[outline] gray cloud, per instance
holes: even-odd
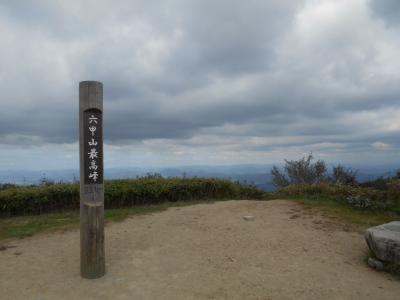
[[[395,1],[371,1],[367,0],[341,1],[177,1],[170,0],[155,5],[144,1],[122,1],[117,4],[111,1],[45,1],[9,2],[0,4],[0,25],[3,31],[0,40],[0,88],[2,92],[0,118],[0,139],[3,144],[14,145],[64,144],[77,142],[78,81],[91,79],[103,81],[105,89],[105,136],[109,144],[117,146],[133,145],[152,148],[151,140],[161,140],[171,149],[208,146],[211,153],[216,146],[221,152],[271,151],[285,146],[295,149],[338,147],[343,151],[398,149],[400,125],[396,113],[400,112],[399,63],[398,57],[399,37],[393,30]],[[383,25],[380,19],[390,23],[390,28]]]
[[[376,15],[377,16],[381,18],[386,21],[388,25],[393,25],[398,26],[400,23],[400,2],[396,0],[370,0],[370,4],[373,11]]]

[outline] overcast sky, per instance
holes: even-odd
[[[78,168],[78,83],[83,80],[98,80],[104,83],[105,167],[214,164],[274,163],[286,158],[297,158],[311,151],[319,158],[334,162],[355,163],[390,163],[400,166],[400,0],[242,0],[100,1],[16,1],[0,0],[0,169]]]

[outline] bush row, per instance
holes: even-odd
[[[229,180],[208,178],[168,178],[148,176],[142,178],[105,181],[105,208],[117,208],[156,203],[210,199],[220,200],[225,199],[261,199],[263,196],[263,192],[254,186],[233,182]],[[75,209],[79,209],[79,184],[70,184],[60,183],[60,184],[36,186],[30,187],[13,187],[0,191],[0,216],[10,216],[32,214],[40,214],[46,212],[58,211]]]
[[[400,179],[393,179],[388,185],[387,190],[380,190],[369,187],[363,187],[355,185],[336,185],[323,182],[314,184],[304,184],[290,185],[279,189],[278,193],[282,195],[291,197],[314,196],[328,196],[338,201],[345,202],[357,208],[364,208],[377,209],[392,210],[400,212]]]

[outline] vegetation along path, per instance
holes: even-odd
[[[296,202],[283,200],[268,201],[229,201],[170,208],[165,211],[144,215],[133,216],[121,222],[109,224],[106,228],[106,276],[96,280],[81,279],[79,275],[79,233],[75,230],[52,233],[43,233],[29,238],[4,240],[0,253],[0,299],[397,299],[400,294],[400,281],[392,275],[371,270],[365,264],[367,248],[361,231],[334,218],[326,216]],[[246,221],[242,217],[249,214],[255,217],[253,221]]]

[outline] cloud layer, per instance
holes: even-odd
[[[177,163],[203,163],[268,162],[313,151],[336,160],[354,158],[368,160],[379,157],[399,161],[400,105],[400,29],[398,1],[388,0],[230,1],[184,1],[172,0],[155,3],[139,1],[49,1],[8,2],[0,4],[0,88],[1,92],[0,139],[7,162],[13,160],[12,151],[35,148],[47,153],[49,164],[54,165],[55,152],[75,157],[77,136],[78,82],[82,80],[98,80],[104,82],[105,137],[112,156],[109,163],[113,165],[123,160],[123,153],[148,164]],[[0,165],[8,166],[4,157]]]

